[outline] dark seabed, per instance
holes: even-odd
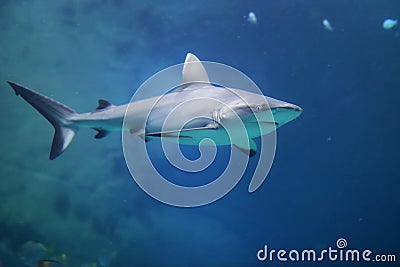
[[[308,266],[311,262],[260,262],[256,255],[261,248],[293,250],[337,248],[336,241],[345,237],[348,249],[371,250],[374,254],[395,254],[400,262],[400,174],[399,110],[400,104],[400,24],[389,30],[382,29],[382,22],[387,18],[400,19],[400,2],[396,0],[345,0],[327,1],[307,0],[261,1],[96,1],[92,0],[50,1],[0,1],[0,117],[2,130],[0,136],[0,267],[32,266],[21,260],[21,246],[34,239],[38,251],[45,245],[49,258],[53,258],[70,267],[119,266]],[[247,190],[251,174],[246,175],[229,194],[212,204],[196,208],[177,208],[160,203],[144,193],[132,179],[124,161],[119,132],[100,140],[93,139],[94,131],[80,130],[67,151],[56,160],[48,161],[48,155],[53,133],[51,125],[11,90],[6,81],[20,83],[62,102],[80,112],[93,111],[99,99],[106,99],[115,104],[127,103],[137,88],[152,75],[166,67],[183,62],[187,52],[194,52],[200,59],[224,63],[240,70],[256,82],[264,94],[298,104],[304,111],[299,118],[278,130],[278,140],[275,161],[266,181],[256,192],[250,194]],[[313,266],[348,266],[348,262],[326,260],[322,263],[314,262]],[[361,262],[352,262],[349,266],[393,266],[393,263]],[[245,20],[251,10],[257,15],[257,25]],[[321,21],[326,18],[330,21],[333,31],[325,30]],[[171,178],[180,174],[171,169]]]

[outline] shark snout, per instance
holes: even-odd
[[[279,108],[285,108],[290,109],[296,111],[302,111],[302,108],[294,104],[276,99],[269,97],[265,97],[267,102],[268,102],[270,109],[273,110]]]
[[[292,104],[292,109],[296,110],[297,111],[301,112],[304,110],[302,108],[296,105]]]
[[[267,100],[273,115],[275,123],[280,126],[281,126],[293,120],[299,116],[302,112],[302,108],[294,104],[287,102],[268,97],[266,97]]]
[[[281,105],[275,108],[284,108],[294,110],[292,111],[302,112],[302,108],[294,104],[288,103],[284,103],[286,104]]]

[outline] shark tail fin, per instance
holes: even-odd
[[[59,156],[68,146],[71,142],[75,134],[77,127],[73,125],[69,119],[72,116],[76,114],[76,112],[67,106],[41,94],[37,92],[12,82],[7,82],[14,90],[17,95],[19,95],[30,104],[39,112],[53,125],[55,132],[53,140],[49,158],[52,160]]]

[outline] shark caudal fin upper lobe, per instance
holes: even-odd
[[[14,90],[17,95],[19,95],[30,104],[38,111],[53,125],[55,132],[50,153],[50,160],[54,159],[60,155],[68,146],[72,140],[74,136],[77,129],[69,120],[70,117],[76,114],[76,112],[67,106],[41,94],[33,90],[29,89],[17,84],[12,82],[7,82]]]

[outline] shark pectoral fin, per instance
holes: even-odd
[[[95,135],[96,140],[97,139],[100,139],[106,137],[109,133],[110,135],[110,132],[102,129],[94,129],[99,132]]]
[[[151,140],[144,135],[145,134],[142,134],[138,135],[142,140],[146,142],[150,141]]]
[[[143,140],[143,141],[147,142],[151,140],[151,138],[145,135],[145,131],[143,130],[136,131],[132,129],[130,131],[131,137],[135,137],[137,136]]]
[[[250,157],[253,157],[257,152],[257,146],[254,140],[253,139],[249,139],[248,141],[248,145],[246,142],[240,143],[234,143],[233,146],[240,150],[240,151],[244,153]]]
[[[151,140],[150,138],[146,136],[144,131],[145,130],[141,131],[140,132],[133,135],[131,136],[137,136],[143,140],[143,141],[147,142]]]
[[[199,59],[194,55],[190,53],[188,53],[184,64],[182,76],[183,76],[183,83],[200,82],[204,82],[208,83],[210,82],[208,76],[208,75],[203,65]]]
[[[260,121],[258,122],[254,122],[252,123],[257,123],[261,125],[263,124],[268,125],[274,126],[273,125],[277,126],[280,124],[277,122],[272,121],[274,122],[271,121]]]
[[[207,130],[214,130],[218,128],[218,125],[210,124],[207,125],[203,127],[201,127],[190,128],[175,130],[168,131],[154,132],[150,133],[146,133],[146,136],[153,137],[184,137],[191,138],[189,135],[181,134],[182,133],[194,131]]]
[[[152,136],[153,137],[157,137],[172,138],[192,138],[191,136],[179,134],[178,132],[171,133],[159,132],[158,133],[154,133],[148,134],[145,136],[145,140],[146,142],[150,140]]]
[[[146,139],[145,132],[143,129],[138,130],[132,129],[129,130],[129,131],[132,137],[138,136],[139,137],[143,140],[147,142],[148,140]]]

